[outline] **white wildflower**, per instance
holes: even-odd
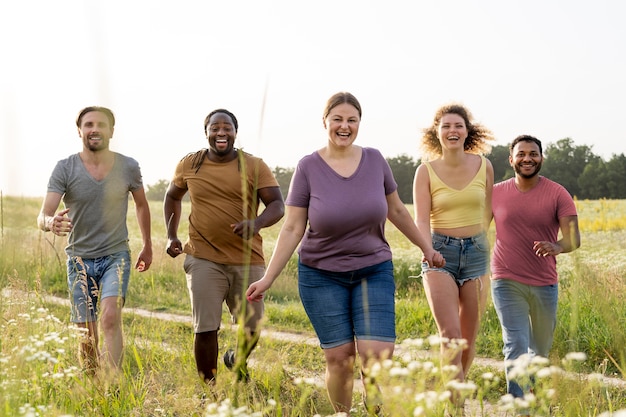
[[[565,357],[565,361],[569,362],[576,361],[583,362],[587,359],[587,355],[583,352],[568,352]]]

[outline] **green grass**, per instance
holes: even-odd
[[[323,386],[318,386],[324,371],[323,354],[317,344],[262,338],[251,358],[252,383],[236,384],[232,374],[220,366],[216,387],[210,390],[197,378],[192,350],[193,334],[189,323],[146,318],[125,309],[124,317],[125,346],[124,377],[113,387],[84,376],[76,366],[77,340],[68,325],[69,313],[67,306],[50,303],[41,298],[47,293],[67,299],[64,240],[35,229],[41,199],[6,197],[2,198],[0,286],[22,296],[0,297],[1,330],[0,349],[0,416],[26,414],[28,407],[43,406],[39,415],[166,416],[208,415],[205,406],[229,400],[232,408],[245,405],[270,416],[307,416],[332,414]],[[583,246],[571,254],[559,255],[560,291],[558,322],[550,364],[572,372],[580,378],[565,377],[557,372],[542,371],[545,388],[537,394],[539,411],[552,405],[553,416],[593,415],[626,407],[626,396],[622,389],[582,378],[590,373],[621,377],[626,359],[625,335],[626,321],[625,285],[626,249],[622,243],[626,237],[626,201],[578,201]],[[191,316],[182,257],[173,259],[165,254],[165,234],[161,203],[152,203],[154,262],[150,270],[142,274],[132,271],[126,307]],[[388,238],[393,251],[398,294],[396,302],[398,342],[424,339],[437,333],[421,284],[419,265],[421,254],[392,226],[388,226]],[[410,415],[420,405],[431,404],[427,415],[443,415],[442,402],[426,398],[424,392],[445,392],[443,370],[425,372],[429,362],[421,349],[408,349],[408,354],[382,368],[378,379],[395,415]],[[310,340],[314,335],[298,298],[295,256],[267,295],[265,329],[290,331]],[[474,365],[468,378],[477,386],[473,397],[497,404],[505,392],[502,369]],[[479,357],[501,359],[501,332],[492,304],[487,305],[476,348]],[[128,222],[133,253],[139,251],[140,239],[131,203]],[[266,253],[269,258],[281,223],[263,231]],[[236,335],[226,324],[220,334],[221,350],[235,345]],[[569,352],[584,352],[588,357],[584,362],[562,362]],[[186,204],[178,235],[186,238],[188,208]],[[55,361],[30,358],[39,350],[47,352]],[[359,394],[355,394],[356,415],[363,415]],[[226,309],[223,322],[229,322]],[[426,348],[433,355],[438,349]]]

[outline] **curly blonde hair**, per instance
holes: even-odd
[[[437,133],[439,125],[443,116],[447,114],[455,114],[463,118],[468,132],[468,136],[465,141],[464,150],[469,153],[485,155],[491,151],[492,145],[489,143],[496,140],[492,132],[481,124],[473,121],[473,117],[470,111],[464,106],[458,103],[452,103],[441,106],[436,112],[430,127],[423,129],[423,135],[421,139],[420,147],[424,155],[424,159],[429,160],[436,159],[442,155],[442,148]]]

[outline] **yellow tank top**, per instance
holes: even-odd
[[[437,175],[431,166],[429,162],[424,162],[429,172],[431,195],[431,209],[430,218],[431,228],[435,229],[440,228],[453,228],[462,227],[480,224],[484,221],[484,216],[486,193],[486,163],[485,158],[481,155],[481,165],[477,173],[470,183],[464,188],[460,190],[453,189],[444,183]]]

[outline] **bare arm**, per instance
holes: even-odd
[[[427,167],[421,164],[416,171],[413,187],[414,218],[418,228],[423,237],[432,241],[430,223],[431,201],[430,184],[430,180]]]
[[[69,209],[62,210],[55,214],[55,212],[61,203],[62,195],[55,192],[48,192],[45,197],[41,210],[38,216],[37,223],[40,230],[47,231],[51,231],[54,235],[65,236],[72,230],[72,225],[71,221],[67,216]]]
[[[533,248],[537,256],[555,256],[561,253],[568,253],[580,247],[581,240],[577,216],[567,216],[559,218],[559,224],[562,237],[558,242],[538,241],[534,242]]]
[[[432,240],[430,236],[427,239],[418,229],[406,207],[400,199],[397,191],[387,195],[388,211],[387,218],[414,244],[418,246],[422,251],[427,262],[431,265],[441,266],[444,258],[432,248]]]
[[[165,195],[163,206],[165,220],[166,230],[168,241],[166,248],[166,252],[172,257],[176,257],[182,253],[182,244],[177,236],[177,232],[180,220],[182,209],[182,199],[187,191],[174,185],[171,182]]]
[[[264,292],[268,290],[287,264],[303,237],[308,219],[308,209],[300,207],[287,206],[285,221],[281,229],[271,258],[266,271],[262,279],[250,285],[246,293],[247,299],[251,301],[258,301],[262,299]]]
[[[488,231],[492,220],[493,215],[492,210],[492,194],[494,182],[494,174],[493,167],[490,161],[486,159],[487,166],[486,179],[486,187],[485,192],[486,196],[485,207],[484,230],[486,232]]]
[[[135,203],[135,210],[142,238],[143,246],[136,261],[135,268],[141,272],[148,270],[152,262],[153,258],[151,235],[151,217],[149,204],[146,197],[144,188],[141,187],[131,193]]]
[[[259,196],[265,207],[262,213],[254,219],[250,220],[245,220],[241,222],[231,225],[234,233],[247,239],[251,238],[263,228],[271,226],[278,222],[284,215],[285,209],[282,194],[279,187],[266,187],[258,190]]]

